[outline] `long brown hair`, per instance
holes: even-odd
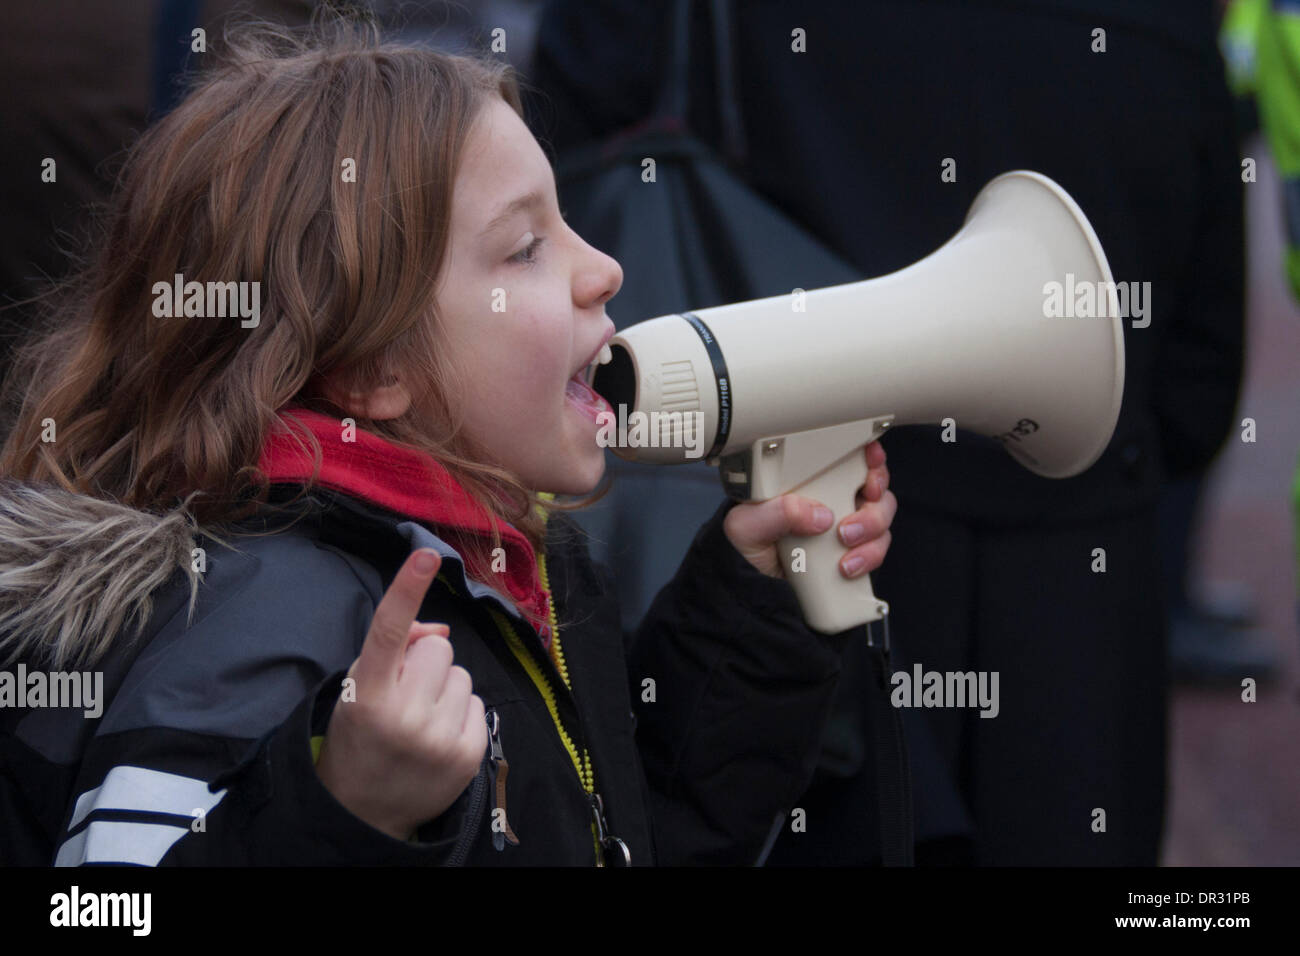
[[[384,42],[371,24],[336,19],[317,22],[306,36],[265,24],[245,25],[227,35],[221,63],[205,73],[175,110],[143,134],[128,155],[109,209],[104,236],[78,273],[49,299],[49,329],[23,349],[9,391],[14,424],[0,452],[0,474],[61,487],[160,513],[183,502],[204,526],[237,520],[266,498],[266,479],[255,466],[278,412],[291,404],[345,416],[321,391],[322,376],[335,373],[360,387],[394,379],[425,384],[410,413],[392,420],[357,419],[357,426],[433,457],[496,517],[515,526],[540,548],[544,513],[586,505],[540,498],[464,437],[446,398],[461,389],[459,369],[444,356],[434,292],[447,252],[453,182],[471,124],[490,97],[498,96],[523,116],[518,79],[509,65],[482,55],[453,55],[418,46]],[[168,318],[154,315],[154,285],[180,274],[189,282],[262,282],[261,323],[244,329],[239,318]],[[471,569],[482,577],[500,534],[482,548],[467,547]],[[55,442],[41,440],[48,419],[57,427]],[[306,437],[318,464],[320,446]],[[354,163],[354,182],[342,173]]]

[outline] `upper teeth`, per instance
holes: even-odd
[[[596,366],[607,364],[612,360],[612,350],[607,342],[601,349],[593,363],[586,368],[580,376],[583,382],[589,386],[591,385],[594,378]]]
[[[586,375],[589,377],[594,374],[596,366],[607,364],[612,360],[612,351],[609,345],[605,344],[590,365],[584,370]]]

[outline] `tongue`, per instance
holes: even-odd
[[[603,399],[588,386],[576,379],[569,379],[566,385],[566,396],[582,406],[599,410],[605,407]]]

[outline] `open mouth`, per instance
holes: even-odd
[[[593,362],[573,375],[566,384],[566,397],[593,416],[609,409],[609,403],[592,388],[592,382],[598,367],[609,362],[613,356],[610,347],[607,343],[602,348]]]

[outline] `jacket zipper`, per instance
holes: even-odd
[[[471,794],[466,820],[467,831],[456,845],[448,859],[447,866],[462,866],[471,847],[478,834],[488,791],[488,759],[486,755],[479,772],[474,781],[474,788]]]

